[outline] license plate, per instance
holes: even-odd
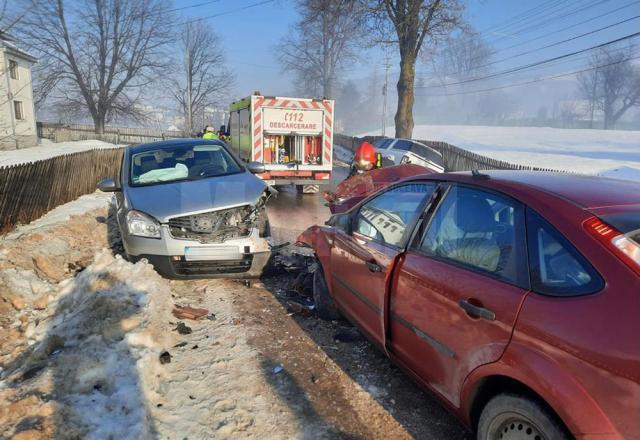
[[[242,259],[242,255],[238,246],[205,246],[201,247],[185,247],[185,261],[222,260],[238,260]]]

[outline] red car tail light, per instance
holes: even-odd
[[[588,232],[609,249],[626,264],[640,275],[640,244],[621,232],[596,217],[591,217],[585,221],[583,225]]]

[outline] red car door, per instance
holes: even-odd
[[[383,332],[382,315],[385,291],[385,281],[390,263],[403,247],[411,231],[410,227],[416,218],[425,200],[433,191],[435,184],[428,182],[413,182],[394,187],[365,202],[352,216],[350,231],[336,230],[331,253],[331,279],[333,296],[341,309],[346,314],[379,345],[383,345]]]
[[[390,347],[397,359],[455,405],[459,405],[459,390],[466,376],[477,366],[498,360],[508,344],[519,309],[529,290],[525,240],[524,208],[518,202],[502,195],[468,186],[453,185],[430,218],[423,237],[418,237],[402,260],[390,300]]]

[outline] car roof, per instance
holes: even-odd
[[[134,145],[129,147],[129,151],[132,153],[137,153],[147,151],[180,146],[205,145],[224,145],[221,141],[213,139],[187,138],[177,138],[179,139],[174,139]]]
[[[559,172],[526,171],[506,170],[491,170],[489,171],[480,171],[483,176],[473,176],[471,172],[464,172],[433,174],[427,174],[421,177],[426,179],[449,180],[478,184],[489,188],[494,187],[508,193],[510,189],[520,192],[538,191],[553,195],[586,209],[610,206],[640,205],[640,183],[616,179]]]

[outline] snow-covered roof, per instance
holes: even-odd
[[[4,47],[8,51],[19,57],[20,57],[30,62],[34,63],[39,60],[27,52],[17,47],[17,41],[15,37],[5,31],[0,30],[0,47]]]

